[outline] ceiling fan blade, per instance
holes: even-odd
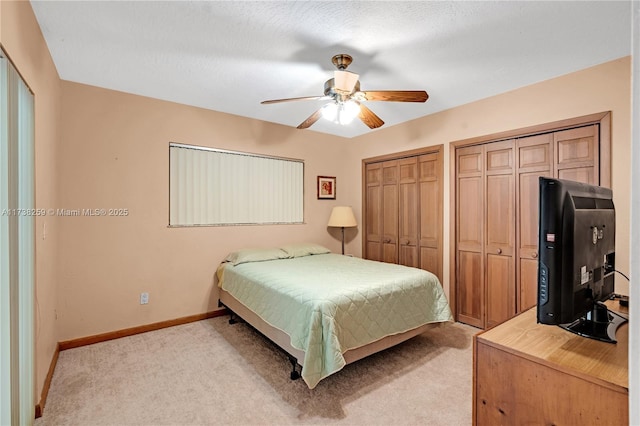
[[[358,81],[359,75],[348,71],[340,70],[336,70],[334,73],[334,81],[335,89],[347,93],[351,93],[355,86]]]
[[[262,101],[261,104],[269,104],[285,102],[293,101],[308,100],[314,100],[331,99],[330,97],[324,96],[311,96],[307,97],[287,98],[283,99],[269,100]]]
[[[373,129],[381,127],[384,123],[384,121],[374,113],[370,109],[365,106],[361,104],[360,109],[359,117],[369,128]]]
[[[385,101],[408,102],[426,102],[428,95],[426,91],[363,91],[358,93],[360,93],[364,95],[365,100],[370,101]]]
[[[299,125],[296,127],[299,129],[305,129],[309,127],[315,123],[318,119],[322,117],[322,106],[321,108],[317,110],[310,116]]]

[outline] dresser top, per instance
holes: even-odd
[[[535,307],[495,327],[477,335],[478,341],[566,373],[619,390],[628,392],[628,322],[619,327],[616,334],[617,343],[613,344],[579,336],[557,326],[538,324],[536,320],[536,309]],[[617,302],[608,301],[607,305],[612,311],[621,310]]]

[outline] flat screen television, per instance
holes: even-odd
[[[537,319],[539,323],[559,326],[582,336],[608,342],[615,343],[615,332],[618,326],[626,322],[627,318],[608,309],[603,302],[614,295],[615,247],[615,211],[611,189],[567,180],[539,177],[539,242]]]

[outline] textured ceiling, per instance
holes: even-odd
[[[62,79],[235,114],[295,127],[326,102],[317,100],[261,105],[260,100],[322,95],[324,82],[333,76],[332,55],[347,52],[354,60],[349,70],[360,74],[361,90],[426,90],[431,98],[425,103],[367,102],[367,106],[386,122],[383,128],[631,54],[631,2],[502,1],[498,2],[423,1],[403,2],[388,1],[336,2],[314,1],[299,2],[287,1],[30,1]],[[350,137],[373,131],[357,120],[346,127],[321,119],[308,130]]]

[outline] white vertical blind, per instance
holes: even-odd
[[[0,248],[3,252],[0,261],[0,424],[15,424],[28,425],[33,424],[35,407],[34,345],[34,270],[35,265],[34,234],[34,105],[33,96],[12,65],[0,55]]]
[[[170,148],[170,226],[256,224],[299,223],[303,222],[303,203],[304,163],[300,160],[287,159],[196,147],[171,143]]]

